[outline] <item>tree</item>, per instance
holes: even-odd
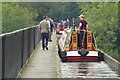
[[[37,12],[32,10],[32,9],[25,7],[20,6],[19,4],[13,3],[2,3],[2,24],[3,22],[2,29],[3,34],[4,33],[13,31],[19,29],[26,27],[28,27],[29,25],[29,27],[35,24],[35,21],[34,21],[37,16]]]
[[[64,19],[68,19],[66,18],[72,19],[72,17],[78,17],[78,16],[80,13],[79,7],[77,3],[73,2],[75,3],[65,2],[67,3],[59,2],[54,3],[56,2],[47,2],[43,3],[39,2],[35,3],[37,2],[32,2],[31,5],[33,8],[37,10],[39,14],[38,21],[40,21],[41,20],[43,15],[47,15],[53,18],[54,18],[55,21],[58,21]]]
[[[118,41],[119,39],[117,35],[118,35],[120,31],[119,32],[118,23],[118,3],[108,3],[102,2],[104,3],[82,3],[81,2],[80,7],[82,7],[82,11],[86,18],[89,22],[89,29],[93,30],[94,32],[95,30],[96,39],[98,47],[102,50],[106,52],[112,56],[112,57],[116,58],[118,54],[117,52],[118,48]]]

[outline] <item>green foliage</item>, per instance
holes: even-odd
[[[116,36],[120,33],[119,29],[120,31],[120,27],[118,27],[118,3],[108,3],[102,2],[104,3],[80,3],[80,7],[82,7],[82,14],[84,14],[86,18],[89,22],[89,29],[95,31],[96,40],[98,47],[99,48],[107,53],[113,57],[117,59],[116,55],[118,54],[118,49],[120,46],[118,46],[118,40],[120,40],[118,36]]]
[[[77,3],[73,2],[74,3],[66,2],[44,2],[46,3],[42,2],[43,3],[39,2],[36,2],[38,3],[34,2],[29,3],[31,4],[32,8],[36,9],[38,11],[39,15],[38,19],[36,20],[40,21],[42,18],[42,16],[47,15],[51,17],[51,18],[55,18],[53,19],[58,22],[58,21],[63,19],[63,20],[68,18],[71,19],[74,17],[78,17],[79,13],[80,15],[80,10]]]
[[[71,3],[62,3],[62,10],[61,14],[62,18],[61,16],[62,19],[70,18],[70,19],[78,17],[80,13],[80,11],[77,3],[73,2]]]
[[[39,21],[43,19],[41,18],[45,15],[49,16],[55,19],[56,20],[60,17],[57,15],[60,15],[60,10],[58,6],[60,6],[60,4],[59,3],[49,2],[31,2],[30,4],[32,8],[36,9],[38,12],[39,16],[37,17],[37,21]]]
[[[25,7],[20,6],[19,4],[13,3],[2,3],[2,31],[3,33],[10,32],[15,30],[22,29],[22,28],[31,26],[35,24],[34,18],[35,19],[37,15],[37,13],[34,9],[34,12],[32,9]]]

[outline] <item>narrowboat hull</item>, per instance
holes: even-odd
[[[102,53],[97,49],[94,38],[93,33],[92,31],[86,31],[88,32],[82,31],[81,30],[79,35],[78,31],[66,29],[67,30],[64,30],[61,36],[61,37],[58,38],[58,52],[61,59],[61,60],[66,62],[67,61],[76,61],[74,62],[79,61],[99,61],[103,60],[102,57],[103,59]],[[84,38],[81,37],[81,34],[84,33]],[[83,41],[82,43],[79,41]]]
[[[60,51],[60,48],[58,52],[58,53],[62,62],[81,62],[82,61],[87,62],[91,62],[102,61],[103,59],[103,54],[99,51],[88,51],[88,54],[86,55],[85,56],[80,54],[79,51],[80,50],[66,51]]]

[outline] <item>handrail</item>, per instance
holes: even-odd
[[[38,27],[36,24],[35,26],[29,27],[28,27],[21,29],[10,32],[1,34],[0,37],[7,35],[14,34],[18,32],[19,32],[32,28]]]
[[[39,33],[38,26],[35,25],[35,26],[25,28],[21,29],[6,33],[0,35],[0,41],[1,45],[0,50],[0,67],[3,69],[0,69],[0,80],[4,78],[15,78],[18,74],[21,69],[26,63],[26,62],[29,58],[31,54],[36,47],[39,43],[41,38]],[[9,65],[10,64],[12,65]]]

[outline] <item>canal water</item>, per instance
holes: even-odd
[[[61,67],[61,77],[64,78],[118,78],[118,74],[114,71],[103,61],[99,62],[67,62],[63,63],[63,62],[60,63]]]

